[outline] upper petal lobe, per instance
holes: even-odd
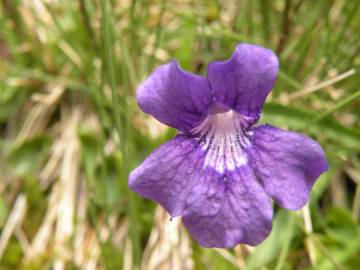
[[[315,141],[303,135],[293,132],[287,131],[267,125],[263,125],[254,129],[254,133],[252,142],[252,146],[249,151],[250,160],[250,164],[253,168],[256,175],[262,183],[266,191],[281,207],[293,210],[303,207],[309,199],[309,193],[315,181],[322,173],[328,169],[328,166],[325,155],[320,145]]]
[[[208,69],[208,77],[216,100],[243,115],[254,118],[258,118],[260,114],[263,104],[268,94],[274,86],[278,71],[278,59],[274,53],[270,50],[259,46],[247,44],[240,44],[237,47],[230,60],[210,63]]]
[[[212,103],[213,99],[207,78],[189,73],[181,69],[175,60],[157,68],[138,88],[136,93],[138,104],[143,111],[150,114],[163,123],[183,131],[189,131],[204,118],[207,111]]]
[[[212,215],[205,216],[198,212],[196,208],[191,211],[187,211],[183,216],[183,221],[192,236],[203,246],[208,247],[229,248],[233,247],[239,243],[245,243],[251,245],[256,245],[265,239],[271,230],[272,226],[272,207],[269,196],[267,195],[262,186],[257,180],[252,170],[249,166],[243,166],[233,171],[229,171],[223,175],[223,179],[225,187],[219,210]]]

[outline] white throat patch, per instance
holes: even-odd
[[[248,147],[251,143],[248,137],[252,132],[245,133],[243,128],[247,125],[245,117],[231,110],[230,111],[222,113],[208,115],[202,123],[191,131],[191,133],[198,136],[202,148],[206,153],[204,165],[204,168],[209,166],[221,173],[223,173],[227,170],[232,170],[248,163],[247,156],[244,148]]]

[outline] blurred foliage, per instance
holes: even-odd
[[[46,0],[42,1],[2,0],[0,7],[0,167],[2,177],[0,183],[0,269],[147,269],[156,257],[164,264],[156,269],[178,269],[172,264],[176,254],[181,257],[181,269],[359,269],[360,261],[360,137],[359,104],[360,78],[358,69],[360,61],[360,1],[334,0],[307,1],[303,0],[169,1]],[[254,43],[273,49],[280,58],[280,73],[275,89],[266,103],[261,121],[307,134],[319,141],[326,151],[331,169],[316,182],[308,208],[295,213],[275,208],[273,230],[270,236],[256,248],[239,246],[232,250],[205,249],[192,242],[176,247],[168,257],[162,257],[167,252],[148,248],[156,243],[163,248],[168,246],[163,238],[155,238],[169,220],[157,221],[154,203],[140,198],[127,188],[127,174],[161,143],[172,137],[175,133],[146,116],[137,107],[134,95],[137,85],[158,65],[176,57],[185,69],[204,75],[209,61],[228,58],[238,42]]]

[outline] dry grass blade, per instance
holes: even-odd
[[[295,92],[294,93],[289,95],[286,100],[289,101],[290,101],[297,98],[302,97],[322,89],[330,86],[353,75],[354,75],[356,71],[355,69],[352,69],[335,77],[320,83],[319,84],[307,87],[305,89]]]
[[[83,63],[78,53],[66,42],[62,40],[61,42],[60,40],[59,46],[60,48],[68,57],[80,70],[83,70]]]
[[[243,269],[245,268],[246,260],[247,257],[252,250],[252,247],[247,245],[237,245],[234,249],[235,254],[238,267],[241,269]]]
[[[64,155],[60,172],[60,179],[59,183],[60,195],[57,211],[57,220],[55,232],[55,242],[56,252],[58,256],[54,263],[54,269],[57,270],[65,269],[65,258],[68,258],[69,252],[69,241],[74,231],[74,219],[76,204],[76,193],[80,175],[79,167],[80,155],[79,143],[76,131],[81,119],[80,118],[82,111],[81,107],[76,107],[69,110],[64,109],[63,128],[64,133],[62,134],[64,143],[66,142],[67,146],[64,152]]]
[[[219,254],[225,259],[232,264],[237,268],[240,269],[244,269],[244,264],[239,261],[236,257],[227,250],[225,249],[215,249],[215,251]]]
[[[24,194],[20,194],[17,198],[11,211],[11,213],[2,231],[0,239],[0,261],[2,257],[8,243],[15,230],[20,227],[25,216],[26,212],[27,205],[26,198]]]
[[[188,270],[193,269],[194,265],[192,258],[192,251],[189,238],[183,227],[179,218],[175,218],[170,221],[169,215],[159,205],[155,212],[155,220],[156,224],[153,228],[150,235],[146,249],[145,249],[142,261],[142,270],[165,270],[169,269],[176,270]]]
[[[54,231],[54,224],[56,219],[57,209],[57,205],[59,200],[60,192],[60,188],[59,184],[55,184],[51,191],[48,201],[49,201],[47,211],[41,225],[36,234],[28,250],[26,250],[25,257],[25,261],[29,261],[48,252],[47,248],[52,239]]]
[[[310,209],[308,204],[306,204],[302,211],[305,227],[306,234],[309,236],[305,239],[306,243],[307,249],[311,263],[313,266],[316,265],[317,260],[316,256],[315,247],[313,240],[310,236],[313,232],[313,227],[310,213]]]
[[[79,266],[81,268],[79,269],[94,270],[103,269],[99,267],[100,248],[99,245],[98,240],[94,231],[93,231],[86,233],[86,238],[82,244],[82,248],[86,254],[83,255],[87,255],[84,258],[84,259]]]
[[[39,175],[39,177],[40,183],[43,189],[47,188],[58,176],[59,174],[59,169],[61,162],[65,146],[63,142],[59,139],[54,142],[51,148],[51,154],[48,161],[42,169]]]
[[[37,102],[35,106],[33,106],[25,120],[23,125],[16,139],[16,142],[19,143],[38,134],[44,130],[47,124],[50,117],[61,97],[64,92],[63,86],[59,85],[53,85],[48,87],[48,93],[45,95],[38,95],[40,94],[33,95],[33,100]]]

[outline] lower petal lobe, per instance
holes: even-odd
[[[153,200],[159,203],[169,212],[172,217],[178,216],[184,213],[186,208],[197,208],[197,211],[204,215],[208,215],[212,214],[218,210],[223,194],[223,182],[220,176],[213,170],[203,169],[205,153],[201,150],[198,140],[184,135],[179,135],[158,148],[138,167],[129,175],[129,185],[132,190],[138,193],[142,196]]]
[[[287,131],[267,125],[263,125],[254,129],[254,135],[251,148],[249,148],[248,155],[250,159],[250,163],[256,175],[263,185],[266,191],[281,207],[293,210],[303,207],[309,199],[309,193],[316,179],[329,168],[323,151],[321,147],[317,142],[306,136],[293,132]]]
[[[175,60],[158,68],[138,87],[136,95],[138,103],[140,107],[145,113],[149,113],[161,122],[182,131],[189,131],[203,119],[213,101],[213,98],[207,78],[189,73],[181,69]]]
[[[142,196],[153,200],[159,203],[169,212],[172,217],[182,215],[183,221],[190,233],[202,246],[209,247],[230,248],[239,243],[244,243],[255,246],[265,239],[271,230],[272,216],[272,207],[270,198],[257,178],[253,170],[248,164],[221,171],[206,165],[206,151],[201,146],[201,142],[198,138],[185,135],[179,135],[158,148],[137,168],[130,174],[129,181],[130,188]]]
[[[205,216],[194,207],[193,209],[187,209],[183,216],[183,221],[190,233],[202,246],[207,247],[229,248],[233,247],[239,243],[245,243],[251,245],[256,245],[263,241],[270,232],[272,227],[272,207],[269,196],[265,192],[261,184],[256,179],[251,168],[247,166],[243,166],[233,171],[225,173],[223,177],[224,185],[224,195],[220,203],[220,208],[214,214]]]

